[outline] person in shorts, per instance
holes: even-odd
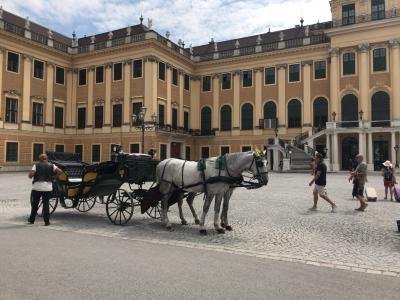
[[[323,161],[323,157],[321,153],[317,153],[315,157],[315,167],[314,176],[313,180],[309,184],[310,187],[314,184],[313,196],[314,204],[309,210],[312,211],[316,211],[317,209],[318,197],[320,197],[326,201],[330,204],[332,208],[332,212],[336,212],[337,206],[332,200],[328,197],[326,187],[326,183],[327,167]]]
[[[397,183],[396,180],[392,163],[388,160],[383,163],[382,175],[384,180],[385,196],[385,198],[383,199],[387,200],[388,192],[389,189],[391,201],[393,201],[393,189],[395,184]]]
[[[358,184],[357,195],[357,199],[358,199],[360,203],[360,207],[354,210],[359,211],[364,212],[368,205],[365,200],[363,195],[364,195],[365,184],[367,180],[367,165],[364,161],[363,162],[364,158],[363,154],[358,154],[356,157],[358,164],[357,168],[352,172],[349,181],[355,178],[357,179]]]

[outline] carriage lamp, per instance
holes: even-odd
[[[141,152],[144,153],[144,142],[145,124],[145,116],[147,108],[144,106],[142,106],[137,114],[134,113],[132,116],[133,125],[139,123],[137,127],[141,129],[142,134],[141,145]]]
[[[362,118],[364,113],[361,109],[359,112],[359,118],[361,122],[362,120]]]
[[[289,154],[289,162],[291,166],[292,158],[292,152],[290,149]]]
[[[336,120],[336,114],[337,116],[336,112],[332,112],[332,119],[334,123]]]
[[[398,157],[398,151],[400,147],[398,147],[400,146],[396,144],[394,147],[395,153],[396,153],[395,166],[397,168],[399,168]]]

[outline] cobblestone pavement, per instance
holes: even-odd
[[[207,220],[208,236],[199,236],[198,226],[194,224],[189,210],[185,204],[185,215],[190,224],[186,226],[180,226],[177,205],[170,208],[170,219],[175,228],[171,233],[163,229],[159,220],[154,220],[145,215],[141,215],[138,208],[129,224],[121,227],[110,223],[105,212],[105,205],[97,204],[93,210],[87,213],[81,213],[75,210],[65,210],[59,206],[52,216],[50,229],[68,231],[134,240],[144,240],[149,242],[204,249],[288,261],[300,262],[314,265],[376,274],[380,274],[400,277],[400,234],[397,230],[396,220],[400,218],[400,203],[381,200],[384,194],[382,178],[376,174],[369,176],[369,184],[375,187],[378,193],[378,202],[369,204],[367,211],[363,213],[354,211],[358,203],[351,198],[351,185],[347,181],[347,173],[328,174],[328,192],[338,206],[338,213],[331,213],[329,205],[320,199],[318,212],[309,212],[308,208],[312,205],[312,188],[308,187],[311,176],[307,174],[281,174],[271,173],[268,186],[257,190],[236,189],[231,200],[230,221],[234,230],[223,235],[216,233],[213,229],[213,212],[211,208]],[[0,223],[18,223],[25,222],[29,211],[29,202],[30,182],[24,173],[2,173],[0,177]],[[198,197],[195,201],[196,211],[201,212],[202,198]],[[38,219],[36,224],[42,225],[42,220]]]

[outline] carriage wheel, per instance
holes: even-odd
[[[51,198],[49,200],[49,211],[50,215],[54,213],[58,204],[58,199],[56,191],[53,190]],[[43,212],[42,201],[40,198],[37,214],[40,218],[41,217],[43,216]],[[30,201],[32,206],[33,197],[32,192],[31,193],[31,197]]]
[[[86,197],[79,199],[79,201],[76,207],[75,207],[78,211],[83,212],[87,212],[93,208],[96,202],[96,196],[92,196],[90,197]]]
[[[106,212],[108,217],[110,221],[116,225],[123,225],[127,223],[132,217],[134,209],[134,201],[130,194],[126,191],[122,189],[118,189],[114,194],[109,195],[106,205]]]
[[[154,219],[160,219],[161,217],[161,200],[156,206],[152,207],[149,208],[146,212],[147,215]]]

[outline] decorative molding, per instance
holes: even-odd
[[[400,40],[390,40],[389,42],[388,40],[388,45],[392,47],[393,48],[399,48],[400,46]]]
[[[123,97],[117,96],[115,98],[114,96],[111,100],[112,103],[118,103],[123,102]]]
[[[91,65],[87,67],[88,71],[94,71],[95,69],[95,65]]]
[[[130,59],[126,59],[128,60],[124,60],[123,63],[122,61],[123,65],[131,65],[132,64],[132,60]]]
[[[219,79],[220,79],[220,75],[222,74],[215,73],[211,75],[212,79],[218,78]]]
[[[367,52],[369,48],[369,44],[367,43],[361,43],[363,44],[359,44],[358,47],[361,53],[365,53]]]
[[[5,48],[0,47],[0,54],[2,54],[5,50]]]
[[[166,64],[166,69],[172,69],[173,67],[171,64],[167,63]]]
[[[113,64],[113,62],[108,62],[104,64],[105,68],[107,69],[108,68],[112,68]]]
[[[7,94],[11,95],[12,96],[20,96],[22,95],[19,91],[12,89],[8,90],[4,90],[4,93]]]
[[[262,67],[256,67],[258,68],[254,68],[253,70],[255,73],[259,72],[263,72],[264,70],[264,68]]]
[[[231,73],[233,73],[233,76],[240,76],[241,74],[241,70],[235,70]]]
[[[201,81],[201,76],[199,75],[193,75],[195,76],[191,76],[191,80],[194,81]]]
[[[286,69],[287,68],[287,64],[278,64],[277,66],[278,70],[281,69]]]
[[[45,101],[47,98],[44,96],[36,95],[32,95],[31,98],[33,100],[38,100]]]
[[[153,55],[148,55],[150,56],[145,56],[143,59],[144,62],[158,62],[159,60],[159,58]]]
[[[308,65],[312,65],[313,64],[313,60],[305,60],[307,61],[302,61],[301,63],[303,66]]]
[[[56,67],[55,66],[55,64],[51,62],[46,61],[46,63],[47,67],[52,68]]]
[[[23,54],[23,58],[28,61],[32,61],[33,59],[33,57],[27,54]]]
[[[73,74],[77,74],[79,71],[79,69],[77,68],[73,68],[72,70]]]
[[[102,98],[99,97],[97,98],[93,101],[93,105],[103,105],[105,102],[106,101]]]
[[[333,57],[335,57],[339,55],[340,49],[338,48],[331,48],[329,51],[330,55]]]

